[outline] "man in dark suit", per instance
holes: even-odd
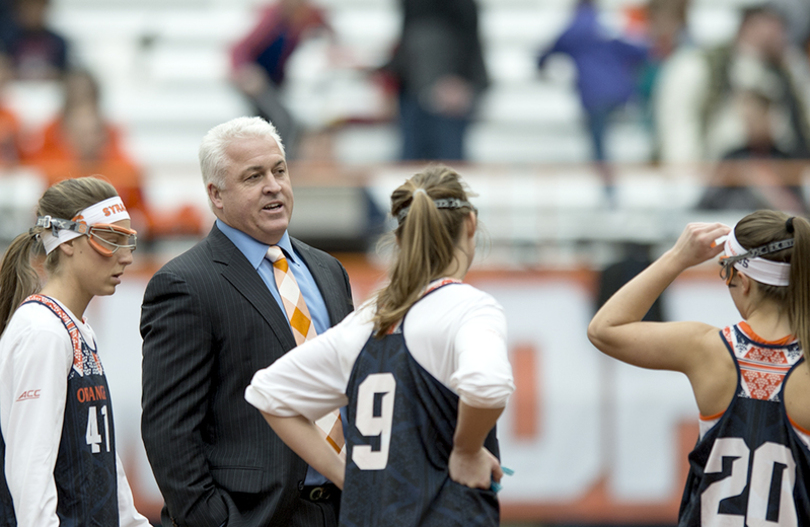
[[[307,304],[314,326],[320,333],[344,318],[353,309],[348,276],[338,260],[289,236],[286,231],[293,208],[293,195],[282,144],[274,127],[262,119],[242,117],[209,130],[200,147],[201,171],[216,222],[207,238],[163,267],[148,283],[142,308],[141,329],[143,340],[143,442],[157,482],[166,503],[161,515],[164,526],[214,527],[269,526],[335,527],[340,492],[283,444],[255,408],[245,402],[244,391],[256,371],[275,361],[296,343],[275,283],[272,263],[264,258],[269,246],[281,247]]]

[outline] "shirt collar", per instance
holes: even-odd
[[[244,255],[255,269],[258,269],[265,257],[269,245],[260,242],[245,233],[226,224],[218,218],[215,223],[220,230]],[[293,251],[289,235],[286,230],[277,245],[284,251],[286,257],[292,261],[296,261],[296,256]]]

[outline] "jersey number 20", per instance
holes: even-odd
[[[764,443],[752,453],[742,438],[718,438],[714,444],[705,468],[706,473],[721,473],[723,469],[723,458],[733,458],[730,475],[709,485],[701,496],[701,525],[705,527],[797,527],[797,518],[793,495],[796,473],[796,464],[791,452],[786,446],[771,442]],[[746,486],[750,487],[747,506],[747,520],[741,515],[724,514],[718,513],[721,500],[742,494]],[[769,498],[774,478],[780,478],[778,501],[778,521],[768,521]],[[749,462],[751,466],[749,480]]]
[[[352,460],[362,470],[380,470],[386,467],[388,459],[392,427],[396,381],[392,373],[379,373],[369,375],[359,384],[356,405],[356,420],[355,424],[359,432],[366,437],[380,437],[380,450],[373,450],[370,445],[355,445],[352,451]]]

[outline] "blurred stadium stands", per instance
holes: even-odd
[[[133,154],[147,165],[193,162],[199,139],[211,126],[248,110],[241,97],[228,82],[228,46],[249,28],[258,1],[176,0],[54,0],[52,24],[74,43],[74,60],[96,71],[105,89],[108,114],[128,127]],[[481,0],[481,32],[493,84],[471,136],[469,149],[471,161],[487,163],[578,163],[588,158],[588,144],[580,125],[580,109],[573,87],[573,71],[561,60],[546,79],[536,73],[535,58],[540,49],[551,42],[569,19],[572,0]],[[330,64],[325,55],[326,42],[317,40],[304,43],[291,62],[285,94],[295,114],[314,128],[364,117],[367,121],[383,115],[382,96],[359,68],[372,68],[385,61],[399,31],[399,14],[395,0],[322,0],[349,64]],[[336,161],[353,163],[388,162],[396,157],[396,132],[388,122],[377,124],[344,125],[337,131]],[[720,42],[729,39],[737,26],[737,7],[751,2],[746,0],[695,0],[689,24],[698,43]],[[649,138],[630,115],[625,125],[618,127],[609,144],[615,160],[631,162],[648,159]],[[640,1],[602,1],[608,22],[621,29],[621,9]]]
[[[600,222],[607,208],[597,174],[587,165],[589,146],[574,85],[574,68],[563,58],[555,58],[542,76],[535,67],[537,52],[550,44],[569,19],[574,0],[479,0],[481,31],[492,82],[467,141],[471,165],[461,170],[481,196],[482,213],[491,231],[494,248],[501,244],[520,247],[546,241],[565,242],[583,238],[613,240],[629,235],[636,239],[655,239],[664,234],[677,234],[683,222],[678,213],[693,207],[708,176],[699,167],[666,169],[647,167],[653,142],[636,109],[628,108],[608,135],[608,153],[622,168],[617,169],[619,211]],[[126,143],[134,159],[145,169],[147,199],[158,211],[190,203],[207,213],[205,197],[199,179],[196,156],[200,139],[210,127],[248,111],[247,103],[229,82],[229,46],[251,26],[253,13],[263,2],[247,0],[53,0],[50,16],[52,25],[73,43],[73,63],[89,68],[101,80],[104,112],[126,131]],[[295,166],[298,235],[311,239],[349,241],[370,232],[364,207],[385,211],[390,172],[401,179],[416,168],[396,166],[398,135],[387,109],[383,88],[367,72],[385,61],[399,32],[399,14],[396,0],[321,0],[335,29],[340,58],[334,61],[325,38],[305,41],[290,61],[284,94],[292,111],[311,131],[328,130],[323,162]],[[752,3],[748,0],[693,0],[688,25],[697,44],[727,42],[737,29],[739,7]],[[27,126],[41,124],[57,112],[62,99],[57,84],[17,83],[9,87],[7,99]],[[643,3],[639,0],[607,0],[600,2],[606,23],[618,32],[623,29],[625,9]],[[360,192],[359,187],[369,187],[370,203]],[[323,204],[334,221],[325,223]],[[526,258],[537,258],[539,253],[531,250]],[[672,223],[672,232],[658,228]]]

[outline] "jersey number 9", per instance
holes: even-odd
[[[352,451],[352,461],[362,470],[382,470],[387,466],[392,427],[396,381],[392,373],[376,373],[368,376],[358,387],[356,406],[356,427],[361,434],[367,437],[380,437],[380,450],[373,450],[371,445],[355,445]]]

